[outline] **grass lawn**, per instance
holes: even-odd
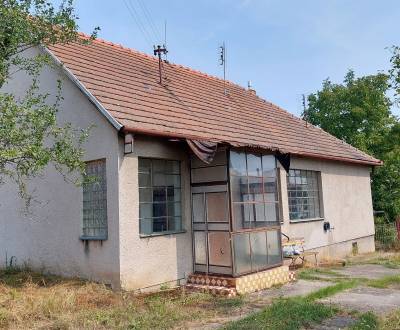
[[[26,270],[9,269],[0,271],[0,328],[25,329],[156,329],[183,328],[190,322],[194,322],[198,325],[211,321],[216,322],[230,315],[240,315],[254,310],[255,296],[245,296],[229,299],[198,293],[188,293],[183,290],[165,290],[154,294],[140,295],[129,292],[114,292],[104,285],[76,279],[68,279],[36,273]],[[318,300],[360,285],[378,288],[400,288],[400,275],[391,275],[375,280],[361,279],[344,276],[332,269],[321,269],[304,269],[298,273],[299,277],[306,280],[322,280],[330,282],[328,286],[301,297],[275,299],[271,304],[268,300],[262,310],[237,321],[225,324],[225,329],[278,329],[286,330],[307,328],[335,315],[352,316],[358,320],[352,329],[369,329],[400,330],[400,309],[382,317],[369,313],[361,314],[343,310],[332,305],[322,305]],[[400,254],[388,254],[384,256],[378,254],[362,259],[350,261],[353,263],[374,263],[393,268],[400,267]]]
[[[255,313],[239,321],[230,323],[226,328],[230,330],[241,329],[263,329],[286,330],[292,330],[299,329],[314,323],[319,323],[323,320],[336,314],[339,311],[333,307],[315,303],[310,300],[302,298],[292,298],[290,299],[278,299],[270,306],[258,313]]]
[[[114,292],[104,285],[78,280],[70,280],[52,276],[47,276],[27,271],[8,270],[0,272],[0,328],[39,329],[65,329],[74,328],[107,329],[111,328],[130,329],[165,329],[174,327],[187,321],[206,319],[220,315],[224,315],[242,304],[243,299],[239,297],[233,299],[217,298],[207,294],[196,293],[188,294],[180,290],[170,290],[150,295],[139,295],[126,292]]]
[[[365,254],[352,257],[347,261],[347,265],[364,264],[375,264],[384,266],[389,268],[396,269],[400,268],[400,252],[374,252],[376,253]]]

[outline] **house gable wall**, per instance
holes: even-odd
[[[316,249],[321,251],[320,258],[333,258],[342,257],[352,252],[352,242],[358,242],[360,252],[374,252],[374,225],[370,178],[370,167],[329,161],[321,161],[302,158],[292,158],[291,163],[291,168],[296,169],[312,170],[321,172],[323,219],[319,220],[293,223],[289,219],[289,213],[287,187],[286,172],[282,169],[281,174],[282,203],[283,219],[282,232],[292,237],[305,239],[306,249]],[[331,231],[324,231],[323,226],[324,221],[330,222]]]
[[[112,284],[115,287],[119,287],[119,265],[118,190],[118,168],[119,158],[118,132],[76,86],[73,82],[57,69],[45,69],[40,78],[40,90],[55,95],[57,91],[57,79],[62,79],[63,99],[57,119],[61,122],[70,122],[75,127],[85,128],[93,125],[89,138],[85,145],[85,161],[106,158],[108,231],[108,240],[101,242],[91,241],[85,243],[79,239],[82,232],[82,188],[65,182],[63,178],[52,166],[48,166],[42,176],[29,182],[29,189],[33,191],[35,200],[27,216],[23,211],[23,203],[19,197],[15,185],[10,183],[0,186],[0,268],[5,264],[6,254],[8,262],[13,255],[19,265],[26,264],[34,268],[61,275],[83,277]],[[19,74],[3,89],[22,96],[30,82],[29,78],[22,74]],[[27,52],[27,56],[35,55],[40,50],[34,49]]]

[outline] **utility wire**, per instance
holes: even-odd
[[[123,0],[125,5],[129,12],[131,16],[135,22],[142,34],[150,46],[153,46],[154,44],[150,35],[146,28],[142,22],[133,4],[128,0]]]
[[[137,0],[137,1],[143,12],[146,20],[156,39],[157,40],[160,42],[162,41],[161,33],[154,22],[153,18],[147,7],[143,1],[141,0]]]

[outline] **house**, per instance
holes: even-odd
[[[370,185],[370,170],[381,162],[261,98],[254,91],[203,73],[164,61],[103,40],[95,40],[89,45],[77,43],[27,50],[26,57],[43,51],[49,53],[59,66],[45,69],[40,76],[40,88],[54,96],[56,89],[56,79],[63,79],[63,99],[58,120],[84,128],[94,125],[85,147],[88,173],[96,175],[98,180],[80,187],[68,184],[50,165],[43,177],[31,181],[37,201],[28,215],[22,213],[15,186],[3,185],[0,189],[0,259],[2,265],[11,258],[18,264],[26,263],[32,267],[67,276],[78,276],[112,284],[114,288],[133,289],[155,288],[163,283],[178,283],[192,274],[213,274],[239,278],[273,270],[288,272],[282,261],[281,234],[305,239],[307,249],[319,251],[320,258],[344,257],[357,247],[359,252],[374,252],[374,227]],[[4,89],[19,94],[29,85],[29,79],[20,72]]]

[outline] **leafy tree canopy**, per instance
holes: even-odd
[[[45,53],[29,58],[24,56],[24,52],[33,47],[50,45],[58,43],[79,42],[77,20],[73,5],[73,0],[63,0],[57,9],[51,2],[43,0],[1,0],[0,8],[0,88],[5,86],[10,79],[18,72],[23,71],[31,78],[32,84],[23,97],[18,97],[12,93],[0,92],[0,184],[6,181],[11,181],[17,184],[21,195],[29,202],[30,195],[25,188],[27,180],[40,174],[48,164],[52,164],[65,176],[77,182],[84,172],[83,153],[82,145],[88,135],[88,130],[76,129],[67,123],[62,125],[57,122],[57,113],[62,99],[61,95],[62,82],[58,81],[59,90],[54,102],[49,102],[49,95],[41,93],[38,86],[38,78],[43,67],[53,63]],[[92,38],[96,36],[98,28],[93,31]],[[74,173],[79,175],[72,178]]]
[[[345,76],[342,84],[334,84],[328,79],[323,82],[322,89],[308,96],[308,105],[303,114],[303,118],[316,125],[340,139],[375,157],[384,161],[384,165],[375,169],[372,175],[372,186],[374,206],[375,210],[383,210],[389,218],[393,219],[400,214],[400,122],[391,112],[392,103],[388,93],[394,85],[396,70],[392,70],[387,74],[382,73],[356,78],[351,69]],[[392,63],[397,60],[392,59]],[[398,81],[400,87],[400,77]],[[400,68],[400,59],[398,63]]]
[[[322,90],[308,96],[308,106],[303,117],[313,124],[320,127],[333,135],[362,150],[373,155],[378,156],[381,147],[389,131],[396,121],[390,110],[392,104],[387,94],[389,87],[389,76],[384,73],[357,78],[356,79],[354,73],[351,69],[346,75],[342,84],[334,84],[328,79],[323,82]]]

